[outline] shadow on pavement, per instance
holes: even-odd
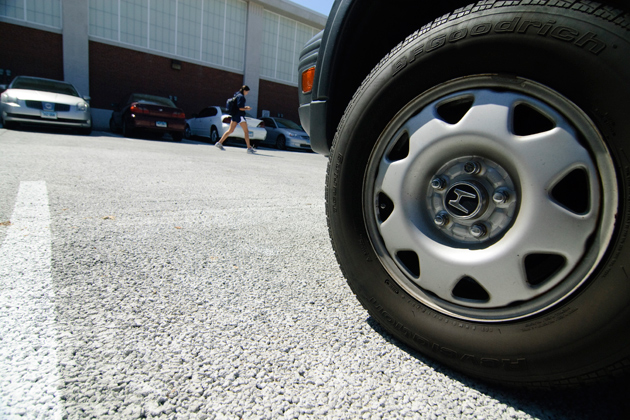
[[[622,420],[630,418],[630,379],[616,379],[609,382],[587,386],[578,389],[562,390],[533,390],[505,387],[476,380],[453,370],[421,354],[398,340],[387,332],[374,318],[370,317],[366,321],[374,331],[381,335],[388,342],[398,347],[426,365],[456,381],[515,409],[526,413],[535,418],[543,420],[560,419],[593,419]]]

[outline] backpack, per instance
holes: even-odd
[[[237,106],[237,97],[235,94],[233,97],[228,99],[226,102],[226,108],[229,114],[234,114],[238,111]]]

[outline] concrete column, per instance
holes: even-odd
[[[82,96],[89,95],[89,53],[88,30],[88,2],[84,0],[62,0],[62,24],[64,80],[74,85]]]
[[[263,15],[264,10],[261,4],[249,0],[248,5],[246,37],[245,59],[244,80],[244,84],[248,85],[251,90],[247,97],[247,105],[252,106],[251,114],[258,117],[259,84],[261,69],[261,62],[260,58],[262,53],[263,27],[264,20]]]

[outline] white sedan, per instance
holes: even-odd
[[[196,136],[209,138],[212,144],[216,143],[228,129],[231,121],[231,117],[225,108],[217,106],[209,106],[200,111],[198,115],[186,120],[185,133],[185,137],[189,139]],[[263,121],[246,115],[245,119],[248,126],[249,135],[252,145],[256,145],[264,141],[267,135]],[[238,125],[230,137],[244,139],[244,133],[240,125]]]
[[[73,85],[62,81],[25,76],[17,76],[0,96],[0,119],[4,128],[10,128],[18,124],[30,124],[71,127],[84,134],[89,134],[92,129],[92,121],[90,107],[88,103],[90,97],[81,97]]]

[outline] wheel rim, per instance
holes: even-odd
[[[446,83],[418,97],[397,114],[379,138],[367,166],[363,192],[366,226],[372,244],[385,268],[397,283],[422,303],[445,314],[468,320],[487,321],[518,319],[540,312],[564,300],[583,284],[601,261],[612,236],[617,205],[617,187],[613,164],[605,144],[589,118],[572,103],[554,91],[527,80],[503,80],[497,77],[479,76]]]
[[[285,149],[286,147],[286,140],[284,136],[278,136],[277,140],[276,141],[278,150],[279,149]]]
[[[216,129],[214,127],[211,131],[211,141],[212,143],[216,143],[219,139],[218,137],[218,133]]]
[[[189,126],[187,125],[186,124],[184,134],[186,139],[190,139],[192,136],[191,130]]]

